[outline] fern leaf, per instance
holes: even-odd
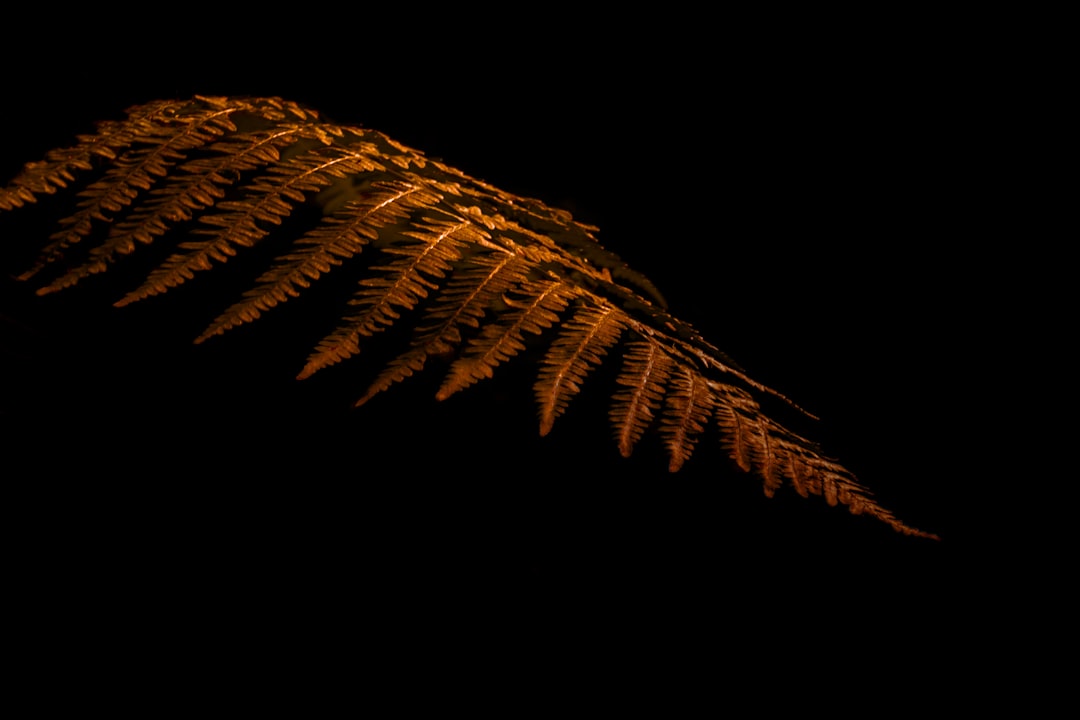
[[[492,377],[496,367],[526,349],[523,333],[538,335],[558,322],[560,314],[577,294],[575,290],[556,280],[544,279],[524,282],[514,287],[514,297],[509,293],[502,296],[503,303],[510,309],[485,326],[479,336],[470,340],[468,347],[453,363],[435,397],[439,400],[443,400],[481,380]]]
[[[430,218],[419,224],[420,230],[403,231],[401,235],[413,241],[384,248],[384,252],[399,257],[389,265],[373,267],[379,274],[361,281],[363,288],[352,302],[363,310],[347,318],[346,322],[320,342],[298,377],[302,379],[325,367],[339,362],[360,352],[359,342],[360,336],[371,336],[392,325],[400,316],[400,312],[414,308],[419,301],[427,296],[452,269],[452,263],[462,258],[462,249],[469,244],[479,244],[485,237],[484,233],[467,220],[450,218]]]
[[[131,109],[125,121],[104,121],[98,124],[96,134],[79,136],[77,146],[51,150],[43,161],[27,163],[22,172],[0,191],[0,210],[10,210],[36,201],[39,196],[52,194],[70,185],[80,173],[93,170],[95,160],[116,161],[124,149],[131,146],[136,139],[147,135],[147,128],[154,129],[162,118],[170,118],[191,104],[187,101],[156,101]]]
[[[271,259],[266,270],[196,338],[196,343],[258,319],[268,310],[299,295],[369,247],[378,252],[376,264],[357,267],[364,275],[333,330],[310,352],[301,379],[360,352],[360,342],[398,323],[413,334],[407,347],[374,378],[358,404],[423,369],[433,356],[445,357],[451,362],[436,396],[440,401],[492,375],[496,367],[550,336],[534,386],[542,436],[547,434],[609,351],[623,355],[609,414],[620,453],[626,457],[654,425],[668,452],[672,472],[687,463],[706,427],[715,420],[722,444],[738,467],[759,477],[768,496],[787,483],[801,496],[816,496],[878,519],[902,533],[934,537],[896,520],[844,466],[767,414],[758,400],[772,396],[801,411],[786,396],[758,382],[684,322],[669,313],[658,289],[597,242],[593,228],[539,201],[510,194],[373,131],[323,122],[316,112],[280,98],[197,97],[190,101],[158,101],[130,109],[125,120],[100,123],[95,132],[30,164],[0,191],[0,212],[10,212],[64,189],[75,194],[75,211],[63,217],[23,279],[56,273],[37,289],[40,294],[68,288],[89,275],[107,272],[119,259],[155,242],[173,242],[173,250],[119,306],[168,291],[278,232],[290,245]],[[294,213],[302,204],[324,215],[290,237],[281,226],[286,218],[308,223],[308,215]],[[69,269],[56,270],[58,260],[80,255]],[[186,222],[198,224],[185,236]]]
[[[457,274],[440,296],[438,301],[419,323],[435,321],[435,325],[421,328],[408,351],[391,362],[356,403],[357,407],[363,405],[376,394],[422,369],[428,357],[435,355],[450,355],[462,340],[461,327],[478,328],[482,318],[510,287],[523,279],[522,260],[519,256],[507,253],[475,255],[470,261],[470,266]]]
[[[623,457],[629,457],[634,447],[652,421],[663,400],[666,383],[674,363],[657,344],[641,339],[628,342],[623,359],[623,369],[616,382],[625,388],[615,394],[610,418],[615,428],[619,450]]]
[[[714,415],[721,431],[721,443],[728,451],[730,456],[741,470],[749,473],[752,469],[752,431],[750,426],[751,420],[759,411],[757,404],[747,392],[731,385],[720,383],[712,383],[716,400]]]
[[[218,202],[215,207],[227,212],[202,216],[201,220],[206,224],[216,226],[220,230],[198,230],[199,234],[211,236],[208,240],[183,243],[180,247],[188,252],[173,255],[148,277],[142,285],[117,302],[117,306],[123,306],[178,286],[193,278],[195,272],[212,269],[212,261],[224,263],[240,249],[252,247],[271,231],[266,225],[277,225],[310,193],[350,173],[362,173],[383,168],[362,150],[334,146],[325,150],[316,149],[273,167],[270,174],[246,188],[250,200]]]
[[[128,153],[114,161],[102,179],[93,183],[79,194],[84,197],[75,213],[60,221],[67,228],[54,234],[42,255],[42,260],[23,277],[31,277],[47,264],[63,256],[66,250],[79,242],[93,231],[98,223],[110,223],[116,215],[126,208],[144,191],[148,190],[169,173],[172,166],[185,157],[187,152],[210,142],[228,130],[235,129],[226,113],[212,113],[185,124],[180,131],[164,126],[152,126],[136,139],[147,146]]]
[[[199,343],[241,324],[254,321],[265,311],[296,296],[336,266],[360,253],[365,246],[378,237],[381,228],[401,221],[417,209],[432,206],[440,198],[415,186],[403,183],[386,183],[349,202],[339,214],[326,216],[320,225],[297,240],[297,251],[283,256],[273,269],[259,277],[259,285],[244,293],[244,298],[219,315],[195,341]]]
[[[661,421],[660,430],[667,446],[670,460],[669,469],[673,473],[679,470],[692,453],[700,434],[707,424],[713,408],[714,400],[707,384],[702,376],[691,368],[683,367],[672,373],[667,401]]]
[[[233,178],[243,172],[280,160],[280,147],[295,143],[298,137],[307,134],[303,125],[291,125],[281,128],[234,137],[214,144],[208,150],[217,156],[185,162],[163,187],[151,190],[152,198],[141,204],[127,218],[113,226],[106,241],[90,250],[89,259],[38,290],[39,294],[54,292],[73,285],[90,275],[102,272],[119,257],[133,253],[141,245],[148,245],[164,234],[176,223],[188,220],[203,210],[212,206],[226,194],[225,188],[233,183]]]
[[[565,411],[570,399],[580,391],[581,385],[589,371],[602,360],[608,349],[616,343],[624,326],[619,317],[620,313],[615,307],[605,305],[595,306],[583,303],[574,314],[559,330],[559,335],[542,361],[542,367],[534,389],[540,408],[540,435],[547,435],[551,430],[555,419]]]

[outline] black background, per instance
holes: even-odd
[[[734,473],[711,435],[679,474],[668,474],[656,436],[648,436],[629,461],[619,458],[605,418],[602,393],[584,394],[546,439],[536,437],[532,362],[521,358],[489,381],[443,404],[430,399],[439,374],[413,379],[355,411],[349,407],[378,365],[365,359],[299,383],[293,378],[308,349],[287,337],[240,332],[194,348],[189,342],[218,308],[201,298],[154,299],[122,311],[108,306],[124,290],[108,284],[38,300],[18,283],[4,279],[8,341],[5,490],[35,601],[64,609],[73,597],[127,617],[226,617],[239,626],[290,605],[331,625],[360,606],[403,607],[426,616],[470,596],[538,625],[558,613],[607,627],[638,617],[639,627],[697,633],[767,624],[790,630],[811,625],[861,646],[941,648],[942,631],[987,579],[977,558],[984,544],[959,499],[976,493],[969,448],[960,440],[969,390],[956,351],[978,334],[953,296],[976,126],[967,104],[978,62],[954,48],[955,28],[867,19],[857,33],[827,17],[622,18],[589,21],[535,10],[516,17],[393,18],[300,13],[268,24],[194,16],[167,31],[158,22],[115,22],[97,12],[63,31],[28,20],[33,50],[9,51],[3,109],[2,175],[141,101],[198,94],[277,95],[313,106],[331,120],[370,127],[512,192],[539,198],[601,228],[599,240],[659,286],[673,310],[750,372],[822,418],[816,424],[782,415],[853,469],[884,505],[909,524],[942,535],[941,543],[910,537],[785,489],[768,501],[757,480]],[[1,218],[6,257],[37,239],[19,219]]]

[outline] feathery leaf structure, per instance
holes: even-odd
[[[642,340],[629,341],[625,350],[623,371],[617,379],[617,383],[625,387],[614,395],[610,418],[616,431],[616,436],[620,453],[625,457],[630,457],[633,448],[651,424],[663,402],[667,381],[675,362],[662,351],[658,345]],[[748,467],[740,465],[744,471],[749,471]]]
[[[172,252],[115,303],[121,306],[171,291],[260,244],[302,209],[319,211],[261,275],[195,339],[197,343],[257,320],[274,308],[296,298],[362,254],[371,259],[335,327],[312,349],[298,376],[304,378],[356,355],[380,333],[392,327],[412,329],[409,346],[378,374],[357,405],[425,369],[432,357],[449,361],[437,398],[442,401],[486,378],[532,343],[546,344],[534,386],[541,434],[549,433],[593,371],[612,354],[620,364],[609,414],[620,454],[627,457],[649,429],[656,429],[668,453],[671,472],[683,466],[711,426],[738,468],[759,475],[769,496],[787,482],[802,496],[818,495],[857,514],[866,513],[906,534],[935,537],[904,524],[878,503],[847,469],[766,415],[758,398],[784,396],[756,382],[685,323],[670,315],[653,285],[596,242],[594,229],[536,200],[511,195],[370,130],[326,122],[314,111],[278,98],[197,97],[191,100],[154,102],[130,109],[126,120],[99,123],[97,132],[30,164],[0,192],[0,211],[11,211],[75,185],[86,174],[74,212],[63,220],[23,279],[41,279],[40,294],[66,289],[105,271],[148,246],[166,244]]]

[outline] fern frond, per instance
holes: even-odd
[[[714,399],[704,378],[691,368],[684,366],[673,372],[669,381],[670,387],[660,426],[660,431],[665,440],[670,460],[669,471],[676,472],[689,459],[702,431],[707,424],[713,409]]]
[[[487,236],[468,220],[452,218],[429,218],[417,224],[420,230],[403,231],[400,236],[411,240],[383,248],[383,252],[399,257],[389,265],[375,267],[379,274],[361,281],[362,288],[351,303],[363,309],[347,318],[346,322],[320,342],[298,377],[302,379],[325,367],[339,362],[360,352],[359,341],[360,336],[371,336],[391,326],[400,316],[401,312],[413,309],[420,300],[427,297],[452,270],[452,263],[461,259],[463,250],[470,244],[479,244]]]
[[[194,342],[198,343],[242,324],[254,321],[265,311],[294,297],[335,267],[360,253],[364,247],[377,238],[381,229],[402,221],[416,210],[434,205],[440,198],[420,187],[404,183],[387,183],[375,186],[367,193],[349,202],[339,214],[326,216],[318,226],[296,240],[297,250],[282,257],[274,268],[260,276],[258,286],[244,293],[244,298],[219,315]]]
[[[188,252],[174,254],[152,273],[142,285],[117,302],[117,306],[122,306],[174,288],[193,278],[195,272],[212,269],[212,262],[224,263],[240,249],[252,247],[270,232],[270,226],[277,225],[306,199],[306,195],[352,173],[362,173],[384,169],[362,148],[332,146],[325,148],[317,148],[272,167],[270,173],[246,188],[247,197],[243,200],[223,200],[214,207],[225,212],[205,215],[200,218],[203,223],[221,228],[217,230],[201,229],[196,233],[209,236],[209,240],[185,242],[179,246]]]
[[[0,210],[8,210],[35,202],[39,196],[53,194],[73,182],[79,174],[93,169],[95,160],[115,161],[138,138],[153,134],[161,121],[173,117],[192,104],[188,101],[157,101],[130,109],[125,121],[105,121],[98,123],[96,134],[78,136],[79,143],[73,147],[53,149],[42,161],[27,163],[23,170],[4,188],[0,190]]]
[[[540,435],[547,435],[552,429],[555,419],[565,411],[570,399],[580,391],[581,385],[589,371],[600,362],[610,347],[617,342],[624,326],[617,308],[605,305],[594,305],[582,303],[573,315],[559,329],[559,334],[542,361],[542,368],[534,388],[540,408]]]
[[[675,362],[655,343],[640,339],[629,341],[623,357],[623,369],[615,382],[625,387],[615,394],[610,418],[615,429],[618,446],[623,457],[630,457],[633,448],[653,421],[657,411],[662,405],[667,381]]]
[[[468,346],[453,363],[436,396],[437,400],[444,400],[480,380],[492,377],[496,367],[526,349],[523,332],[538,335],[558,322],[560,314],[579,293],[573,288],[551,278],[522,282],[514,288],[513,298],[510,293],[503,295],[503,302],[510,310],[504,312],[497,318],[485,325],[479,336],[470,340]]]
[[[187,120],[178,131],[170,122],[161,126],[149,125],[144,133],[135,138],[142,146],[115,159],[103,178],[94,182],[79,193],[82,199],[76,212],[59,222],[67,228],[51,236],[52,241],[43,251],[40,262],[22,277],[30,278],[47,264],[63,257],[66,250],[81,241],[93,231],[98,223],[108,224],[143,192],[149,190],[192,150],[208,143],[225,132],[235,129],[227,112],[222,111],[194,117],[182,116]]]
[[[355,405],[363,405],[375,395],[423,368],[428,356],[451,354],[462,341],[462,327],[478,328],[482,319],[495,303],[514,285],[524,280],[524,274],[527,270],[521,257],[510,253],[482,253],[471,257],[469,266],[457,273],[421,322],[434,322],[435,324],[419,328],[409,350],[394,360],[375,380]]]
[[[131,108],[124,120],[103,123],[71,147],[50,151],[41,162],[29,163],[0,193],[0,213],[12,211],[66,188],[75,194],[75,211],[63,217],[23,279],[40,278],[39,293],[55,292],[107,271],[121,259],[153,243],[173,243],[141,284],[114,304],[121,306],[169,291],[276,233],[290,245],[267,261],[266,270],[195,339],[199,342],[260,318],[266,311],[298,296],[368,248],[377,252],[374,264],[353,266],[362,276],[347,308],[327,326],[334,328],[311,350],[299,376],[303,378],[361,352],[361,343],[396,325],[412,334],[406,348],[377,375],[356,404],[423,370],[433,356],[448,359],[449,367],[435,398],[442,400],[492,375],[498,366],[536,345],[540,368],[534,385],[541,435],[546,435],[608,353],[622,354],[609,416],[620,453],[625,457],[653,427],[667,448],[670,471],[683,467],[712,420],[734,465],[761,478],[766,496],[788,483],[800,496],[817,496],[880,520],[902,533],[932,537],[895,519],[844,466],[767,414],[760,401],[771,396],[800,409],[782,394],[758,382],[687,324],[669,313],[658,288],[596,241],[595,228],[535,199],[517,197],[373,131],[324,122],[316,112],[280,98],[197,97],[187,101],[162,101]]]
[[[721,442],[739,468],[745,472],[749,472],[753,469],[752,460],[753,436],[752,424],[760,412],[759,406],[745,390],[725,383],[715,382],[711,384],[716,400],[714,416],[720,429]]]
[[[120,256],[131,254],[141,245],[148,245],[176,224],[190,219],[225,196],[227,188],[239,174],[280,160],[280,148],[295,143],[299,137],[307,135],[305,125],[292,125],[236,136],[213,144],[207,149],[215,156],[192,160],[181,165],[162,187],[151,190],[149,198],[124,219],[113,226],[104,242],[90,250],[89,259],[38,290],[39,294],[53,292],[73,285],[90,275],[102,272]]]

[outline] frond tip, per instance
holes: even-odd
[[[405,349],[390,360],[357,401],[359,405],[429,367],[433,358],[446,361],[446,375],[435,396],[442,401],[493,375],[496,369],[519,355],[531,355],[540,364],[534,385],[541,435],[547,435],[607,357],[618,366],[608,417],[620,455],[628,457],[649,431],[659,436],[673,472],[684,466],[705,434],[713,430],[737,467],[760,478],[769,497],[783,486],[880,520],[903,534],[934,538],[895,519],[845,467],[768,415],[760,403],[767,399],[800,410],[783,395],[755,381],[684,322],[670,314],[659,290],[597,242],[594,228],[534,199],[513,196],[371,130],[328,122],[311,110],[279,98],[198,97],[149,103],[129,110],[125,120],[100,123],[96,132],[27,166],[0,191],[0,213],[18,212],[47,194],[75,193],[73,210],[39,249],[37,260],[19,278],[39,282],[39,294],[69,289],[145,253],[152,244],[164,259],[151,266],[138,286],[119,290],[118,307],[166,293],[199,292],[193,278],[216,272],[238,256],[253,257],[256,246],[272,245],[272,258],[196,338],[197,343],[254,322],[281,305],[330,286],[342,300],[330,316],[316,318],[326,334],[309,352],[300,379],[344,362],[377,341],[389,346],[403,333]]]

